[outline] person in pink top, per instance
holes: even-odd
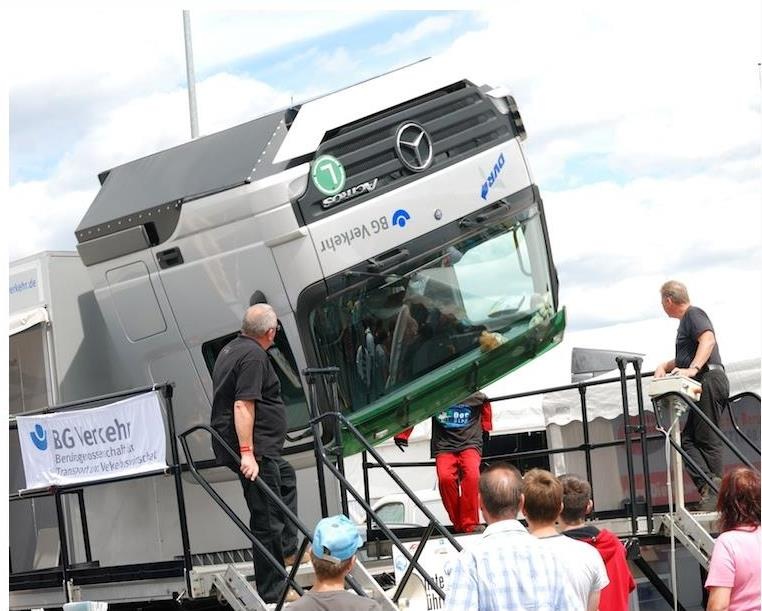
[[[732,470],[723,477],[716,507],[720,513],[719,522],[721,533],[715,542],[705,586],[709,591],[707,611],[759,611],[762,607],[762,593],[761,589],[762,573],[761,563],[762,549],[762,533],[760,529],[760,476],[754,471],[745,467]]]

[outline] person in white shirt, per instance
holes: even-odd
[[[495,463],[482,472],[479,482],[479,499],[481,511],[488,525],[481,539],[461,552],[454,564],[450,578],[450,585],[445,601],[447,611],[578,611],[582,610],[567,587],[565,571],[553,552],[528,533],[526,529],[516,518],[523,505],[522,480],[519,470],[507,463]]]
[[[563,486],[559,479],[549,472],[541,469],[532,469],[524,475],[524,512],[530,533],[538,539],[542,545],[549,549],[560,562],[567,574],[567,585],[577,599],[576,609],[594,611],[598,609],[601,590],[608,585],[609,581],[603,560],[597,550],[583,542],[574,540],[558,532],[555,525],[563,506]]]

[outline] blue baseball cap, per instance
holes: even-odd
[[[316,557],[338,564],[351,558],[362,544],[362,539],[356,526],[351,520],[344,515],[341,514],[321,519],[315,527],[311,554]]]

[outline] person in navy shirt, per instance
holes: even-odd
[[[484,393],[478,392],[434,415],[432,419],[431,454],[435,460],[440,493],[445,508],[456,532],[465,533],[471,532],[480,528],[478,497],[478,487],[481,459],[485,443],[492,428],[492,416],[491,405]],[[406,446],[412,427],[394,437],[396,443],[401,450]]]

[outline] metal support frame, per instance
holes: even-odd
[[[187,460],[191,474],[238,528],[262,554],[268,562],[283,578],[287,585],[301,595],[305,592],[295,579],[296,572],[307,547],[305,541],[312,542],[313,534],[270,488],[261,478],[257,477],[252,483],[273,502],[287,519],[291,520],[304,537],[302,544],[298,551],[291,572],[287,572],[281,562],[275,558],[227,504],[197,469],[187,441],[189,435],[199,430],[203,430],[207,432],[214,438],[230,457],[234,465],[240,466],[240,458],[220,435],[217,431],[206,425],[197,425],[185,431],[178,436]],[[358,595],[366,596],[365,592],[351,575],[347,575],[346,581]],[[280,611],[284,605],[288,587],[286,587],[275,607],[276,611]]]
[[[650,469],[648,451],[648,439],[643,396],[641,368],[642,362],[642,358],[634,358],[632,361],[635,372],[636,394],[637,399],[642,465],[644,477],[644,486],[646,509],[646,514],[647,528],[649,533],[653,531],[653,511],[652,496],[650,478]]]
[[[578,390],[580,397],[580,403],[582,420],[583,438],[583,445],[585,449],[585,457],[586,477],[591,489],[591,498],[593,498],[593,487],[592,464],[590,451],[591,447],[590,445],[589,422],[587,414],[587,386],[579,385]]]
[[[310,421],[316,433],[318,424],[326,420],[333,423],[333,430],[339,433],[333,440],[332,452],[325,446],[319,435],[314,436],[319,472],[324,465],[339,482],[342,493],[342,507],[346,502],[345,494],[349,493],[361,506],[366,513],[407,560],[411,566],[397,586],[394,601],[396,602],[412,574],[412,570],[416,569],[424,581],[444,600],[445,594],[436,582],[417,562],[423,547],[435,528],[444,536],[457,551],[461,551],[462,547],[447,529],[443,526],[394,471],[389,467],[378,453],[359,431],[338,409],[338,394],[336,388],[336,378],[337,368],[323,368],[319,369],[304,369],[304,374],[310,389],[310,396],[315,401],[310,407],[313,416]],[[341,434],[344,429],[363,447],[363,453],[369,453],[377,463],[412,501],[430,521],[429,527],[415,555],[411,554],[396,535],[380,520],[370,506],[367,488],[362,495],[349,483],[340,467],[343,463],[335,458],[342,455]],[[320,412],[317,402],[316,381],[319,376],[323,377],[329,385],[333,411]]]
[[[639,555],[631,560],[640,569],[643,574],[669,604],[672,609],[675,605],[675,599],[673,594],[669,587],[665,584],[659,576],[642,557]],[[682,604],[678,600],[676,604],[679,611],[686,611]]]
[[[630,418],[627,391],[626,376],[625,371],[628,360],[621,356],[617,356],[616,360],[620,373],[620,380],[622,396],[623,423],[626,452],[626,457],[630,502],[629,510],[632,529],[633,534],[637,534],[638,530],[637,517],[637,501],[632,454],[632,441],[630,433],[638,430],[639,426],[633,427],[629,424]]]
[[[170,381],[159,384],[151,385],[52,406],[24,413],[23,416],[54,413],[101,405],[120,399],[155,391],[162,391],[166,413],[171,461],[166,470],[157,471],[62,486],[53,486],[44,490],[35,490],[28,493],[20,491],[9,496],[10,502],[50,496],[54,496],[61,554],[61,579],[66,601],[70,602],[75,579],[68,546],[65,514],[62,499],[64,495],[77,494],[87,563],[92,563],[92,553],[83,492],[84,488],[163,475],[168,471],[173,473],[175,480],[175,489],[178,508],[183,554],[183,566],[186,588],[190,591],[190,575],[192,568],[186,513],[181,478],[181,466],[178,461],[177,438],[175,434],[174,418],[171,401],[173,385]],[[114,567],[91,568],[87,571],[108,575]],[[17,428],[16,419],[13,415],[9,420],[9,428]],[[145,572],[139,571],[134,579],[147,579]]]
[[[192,567],[191,551],[186,509],[181,474],[181,467],[179,462],[178,443],[175,427],[172,398],[174,389],[172,384],[163,385],[162,391],[165,401],[170,440],[170,446],[172,461],[171,469],[174,480],[183,554],[184,574],[187,592],[191,590],[190,574]]]
[[[654,374],[641,372],[642,360],[638,357],[616,357],[620,373],[618,378],[586,382],[546,389],[490,398],[492,402],[519,398],[544,393],[575,389],[579,391],[583,433],[583,444],[561,448],[518,452],[489,457],[492,459],[513,459],[579,451],[585,452],[585,464],[588,481],[593,485],[591,451],[600,448],[625,445],[630,485],[630,501],[629,518],[631,534],[638,534],[638,524],[643,527],[637,514],[631,433],[638,433],[637,441],[641,444],[646,507],[645,528],[647,535],[652,536],[659,527],[674,528],[677,537],[703,567],[714,541],[702,521],[685,509],[682,476],[682,459],[702,471],[680,446],[679,438],[680,434],[679,427],[675,427],[669,441],[674,453],[671,467],[674,471],[673,482],[678,509],[673,519],[661,519],[658,524],[654,525],[653,504],[650,482],[650,469],[648,453],[648,441],[663,440],[663,435],[647,433],[642,384],[642,378]],[[597,444],[590,442],[586,392],[588,387],[616,382],[621,384],[625,432],[624,439]],[[363,481],[365,488],[364,503],[370,505],[368,470],[372,468],[399,468],[433,466],[434,461],[400,462],[385,462],[373,452],[375,463],[369,461],[365,450],[362,457]],[[657,426],[661,426],[657,400],[674,395],[687,403],[689,408],[698,412],[723,441],[744,463],[753,468],[752,464],[744,458],[728,438],[689,400],[679,393],[668,393],[654,399],[654,414]],[[639,555],[634,560],[644,574],[670,604],[674,604],[672,594],[668,587]],[[637,426],[630,426],[627,386],[627,380],[635,380],[637,404]],[[747,395],[759,400],[759,396],[754,393],[741,393],[730,398],[729,413],[733,427],[752,449],[760,451],[738,427],[733,410],[733,402]],[[635,371],[633,375],[626,375],[626,365],[631,362]],[[430,536],[431,524],[423,530],[424,541]],[[370,516],[365,516],[370,540],[371,524]],[[405,577],[412,573],[412,568],[408,567]],[[684,609],[678,600],[677,609]],[[706,518],[711,520],[711,514],[706,514]]]
[[[758,405],[760,404],[760,396],[755,393],[749,392],[743,392],[733,396],[729,400],[728,413],[732,425],[737,434],[758,454],[760,454],[760,447],[755,444],[742,430],[739,426],[736,420],[732,404],[745,398],[755,399]]]
[[[660,405],[667,404],[671,401],[678,401],[684,404],[690,412],[701,418],[721,441],[741,462],[754,471],[760,472],[749,459],[741,453],[735,445],[707,415],[703,413],[695,403],[685,395],[675,391],[671,391],[651,398],[654,406],[654,412],[658,425],[663,426],[659,415]],[[670,443],[679,454],[699,475],[716,494],[720,490],[709,475],[693,460],[674,438],[670,438]]]

